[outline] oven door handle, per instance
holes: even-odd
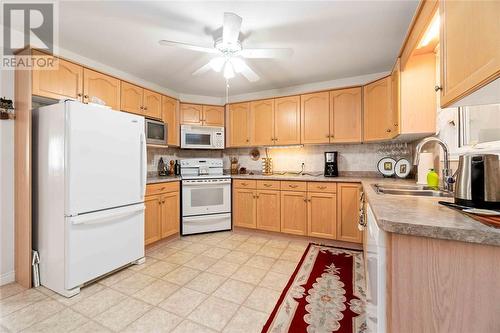
[[[194,180],[186,180],[182,181],[182,185],[185,186],[203,186],[214,185],[216,186],[222,184],[230,184],[232,180],[228,179],[227,180],[223,180],[214,182],[210,182]]]

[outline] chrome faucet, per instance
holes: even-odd
[[[417,144],[416,149],[414,160],[414,165],[418,165],[419,161],[419,156],[423,148],[426,144],[430,142],[434,142],[438,143],[442,147],[444,154],[443,159],[444,157],[444,167],[442,171],[442,178],[444,182],[443,189],[450,192],[453,192],[454,183],[455,181],[452,171],[450,167],[449,154],[449,149],[446,143],[440,139],[436,137],[427,137],[422,140]]]

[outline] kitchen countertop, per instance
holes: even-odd
[[[405,184],[414,184],[414,180],[391,179],[371,177],[361,173],[357,175],[344,175],[337,177],[329,177],[309,175],[298,176],[274,174],[275,175],[247,174],[230,175],[234,179],[256,179],[294,181],[352,182],[360,182],[363,186],[366,198],[376,218],[378,226],[384,231],[402,234],[483,244],[500,246],[500,228],[490,227],[472,219],[457,211],[439,204],[438,201],[453,201],[453,198],[422,197],[401,195],[377,194],[371,184],[382,183]],[[147,184],[163,182],[179,181],[180,177],[174,176],[156,177],[148,177]]]
[[[158,183],[169,182],[180,181],[182,177],[178,176],[152,176],[148,175],[146,184],[153,184]]]

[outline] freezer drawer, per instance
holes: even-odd
[[[140,204],[128,206],[86,214],[66,219],[66,228],[65,285],[65,289],[72,289],[122,266],[144,257],[144,204]]]

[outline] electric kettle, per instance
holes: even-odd
[[[488,209],[500,209],[500,154],[467,154],[460,156],[455,189],[455,203],[464,206]]]

